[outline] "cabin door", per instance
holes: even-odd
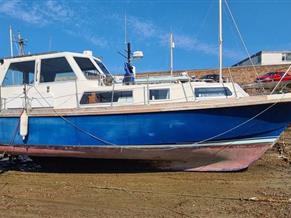
[[[7,64],[7,69],[4,68],[5,75],[3,77],[1,87],[1,109],[7,109],[24,108],[26,103],[28,107],[30,97],[29,94],[29,90],[33,89],[34,84],[35,72],[36,67],[35,60],[30,60],[26,61],[18,62],[12,60],[11,62]]]
[[[50,105],[55,108],[70,108],[75,107],[76,103],[76,79],[77,79],[76,75],[68,61],[66,57],[62,56],[63,57],[45,58],[40,60],[40,72],[37,79],[38,81],[37,87],[42,93],[46,98],[50,100]]]
[[[42,95],[47,96],[46,99],[49,100],[50,105],[55,108],[71,108],[76,107],[76,84],[75,80],[71,81],[67,81],[50,83],[48,83],[39,84],[37,89],[41,90],[42,94]]]

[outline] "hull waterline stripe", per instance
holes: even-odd
[[[124,145],[120,146],[104,145],[99,146],[89,145],[81,145],[83,146],[77,145],[39,145],[35,147],[43,147],[50,148],[48,147],[56,148],[71,147],[71,148],[78,147],[83,148],[81,147],[88,148],[98,148],[119,149],[181,149],[186,148],[213,147],[234,146],[244,145],[263,144],[269,144],[271,145],[275,143],[279,136],[274,136],[272,137],[258,138],[242,140],[229,141],[217,142],[204,143],[200,144],[199,143],[187,144],[174,144],[168,145],[170,144],[158,145]],[[33,147],[36,145],[14,145],[17,147],[19,146],[24,147]]]

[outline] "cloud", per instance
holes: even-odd
[[[62,31],[79,38],[82,38],[87,41],[100,48],[108,47],[112,42],[112,38],[110,42],[105,38],[97,35],[93,31],[97,25],[95,20],[89,12],[90,8],[86,7],[82,7],[82,11],[80,8],[83,4],[83,3],[74,8],[66,2],[53,0],[41,1],[6,0],[0,0],[0,12],[6,16],[12,17],[21,21],[38,26],[42,26],[51,25],[57,22],[63,26]],[[165,47],[169,47],[169,32],[157,25],[152,20],[144,20],[138,17],[132,16],[128,16],[127,19],[128,31],[130,35],[134,35],[137,40],[144,41],[145,45],[153,46],[153,43]],[[188,34],[179,33],[175,33],[174,38],[175,44],[177,49],[182,49],[188,51],[197,51],[207,55],[217,55],[217,45],[204,42]],[[123,18],[118,14],[101,13],[99,20],[115,22],[120,26],[122,25]],[[240,53],[225,48],[224,51],[225,56],[233,59],[242,56]]]
[[[89,42],[93,45],[100,48],[105,48],[109,46],[109,44],[108,40],[107,40],[102,37],[98,36],[99,35],[89,33],[89,31],[84,28],[85,29],[81,29],[78,31],[74,31],[70,29],[64,29],[64,33],[65,32],[70,35],[75,37],[82,38],[87,41]]]
[[[218,55],[218,45],[216,44],[206,43],[199,40],[194,37],[190,37],[190,36],[178,34],[174,36],[175,43],[177,48],[181,48],[185,50],[202,52],[203,54],[210,55]],[[226,48],[223,48],[223,53],[224,57],[230,58],[233,59],[238,59],[243,57],[243,53],[238,51]]]
[[[156,26],[153,23],[149,22],[142,21],[136,17],[130,16],[128,19],[128,24],[131,28],[131,32],[132,31],[143,38],[151,38],[155,36],[157,34],[158,30]]]
[[[177,48],[181,48],[185,50],[190,50],[190,51],[194,50],[202,52],[206,54],[215,55],[217,54],[217,45],[213,45],[208,43],[202,42],[197,39],[196,38],[184,35],[182,35],[178,34],[174,36],[175,43]]]
[[[28,23],[33,24],[45,24],[47,21],[43,19],[43,17],[38,12],[35,7],[32,7],[32,8],[28,10],[22,3],[24,3],[19,0],[12,0],[3,2],[2,3],[0,6],[0,13],[10,16],[17,19],[22,20]]]
[[[49,1],[45,2],[46,13],[45,13],[47,17],[50,17],[55,20],[59,21],[63,21],[63,22],[73,18],[74,14],[73,10],[66,6],[65,5],[53,0],[47,0]]]
[[[108,41],[94,34],[89,30],[88,26],[85,26],[83,20],[72,8],[65,4],[59,1],[52,0],[44,1],[32,1],[10,0],[0,1],[0,13],[5,15],[22,21],[26,23],[36,25],[41,27],[52,24],[57,22],[65,27],[62,30],[71,35],[83,38],[91,43],[95,46],[103,48],[108,45]]]
[[[59,21],[64,22],[72,18],[74,14],[73,11],[63,4],[53,0],[49,0],[44,2],[40,1],[30,1],[12,0],[7,1],[2,1],[0,7],[0,12],[6,15],[25,22],[31,24],[36,24],[42,26],[46,25],[55,21]]]
[[[169,32],[167,32],[162,28],[155,26],[153,22],[144,20],[131,16],[128,19],[128,25],[133,33],[139,36],[139,40],[145,40],[149,39],[158,40],[160,45],[165,46],[169,46]],[[180,33],[176,33],[174,36],[175,45],[177,49],[182,49],[188,51],[195,51],[203,53],[203,54],[216,56],[218,53],[218,45],[204,42],[199,40],[193,36],[188,35]],[[225,57],[234,59],[236,58],[240,58],[243,56],[241,52],[239,52],[225,48],[224,48],[223,52]]]
[[[85,39],[89,41],[94,45],[98,47],[104,48],[109,46],[107,45],[109,44],[107,40],[101,37],[94,35],[92,36],[85,36]]]

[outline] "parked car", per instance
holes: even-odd
[[[201,77],[200,76],[200,80],[202,80],[206,82],[219,82],[219,74],[208,74],[206,75],[205,75]],[[224,77],[222,78],[225,83],[225,78]]]
[[[283,76],[284,76],[285,72],[270,72],[268,73],[267,73],[261,76],[258,76],[255,81],[256,82],[273,82],[280,81]],[[291,75],[287,74],[286,74],[284,78],[283,77],[282,81],[287,81],[291,80]]]

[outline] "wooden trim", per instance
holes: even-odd
[[[240,98],[217,99],[215,100],[191,101],[187,102],[168,102],[156,104],[142,105],[128,105],[109,107],[111,106],[98,107],[82,108],[66,109],[62,109],[42,108],[32,109],[28,111],[29,116],[41,117],[46,116],[59,116],[100,115],[126,114],[141,113],[167,112],[174,111],[196,110],[201,109],[221,108],[257,105],[279,103],[287,102],[291,102],[291,93],[286,94],[263,96],[252,96]],[[19,117],[23,109],[9,109],[1,111],[0,117]]]

